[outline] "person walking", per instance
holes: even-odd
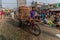
[[[12,11],[11,14],[12,19],[14,19],[14,11]]]
[[[1,10],[0,13],[0,19],[2,19],[1,14]]]
[[[5,13],[3,9],[1,12],[1,19],[4,19],[5,17]]]

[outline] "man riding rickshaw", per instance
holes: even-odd
[[[19,25],[24,27],[23,28],[26,28],[27,27],[27,29],[29,29],[31,33],[33,33],[34,35],[36,35],[36,36],[39,35],[41,32],[40,28],[39,28],[39,25],[36,23],[36,21],[35,21],[35,17],[37,15],[35,7],[32,7],[32,10],[31,11],[29,11],[29,14],[26,9],[25,10],[20,12],[20,14],[19,14],[19,18],[18,18],[19,19]],[[25,12],[24,11],[25,11]],[[23,13],[24,12],[24,13]]]

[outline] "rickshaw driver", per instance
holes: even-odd
[[[36,14],[36,8],[34,7],[32,7],[32,10],[30,12],[30,21],[31,23],[34,19]]]

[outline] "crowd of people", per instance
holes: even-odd
[[[32,10],[30,12],[31,17],[33,20],[36,15],[39,19],[41,23],[42,21],[44,24],[48,24],[49,26],[53,26],[60,27],[60,13],[58,12],[52,11],[48,9],[49,10],[41,10],[37,11],[34,6],[33,8],[32,6]]]
[[[34,8],[33,6],[32,9],[30,12],[30,17],[33,21],[34,18],[38,18],[38,19],[40,22],[41,23],[47,24],[51,26],[55,26],[54,25],[58,27],[60,27],[60,13],[55,11],[52,11],[48,9],[49,10],[36,10],[35,6]],[[18,14],[16,13],[12,10],[11,10],[10,14],[9,12],[7,13],[3,10],[1,10],[0,13],[0,19],[5,19],[6,15],[7,17],[10,16],[13,20],[15,18],[15,14]],[[24,18],[23,17],[23,19],[24,19]]]
[[[12,9],[9,13],[8,11],[6,12],[7,11],[3,9],[1,10],[0,11],[0,20],[3,19],[5,19],[7,17],[12,17],[10,18],[14,19],[14,11]]]

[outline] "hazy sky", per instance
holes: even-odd
[[[2,6],[8,8],[17,8],[17,0],[2,0]]]
[[[2,3],[3,7],[17,7],[17,0],[2,0],[3,5]],[[31,5],[31,2],[33,1],[37,1],[48,4],[49,2],[49,4],[56,3],[60,3],[60,0],[31,0],[27,0],[27,5]]]

